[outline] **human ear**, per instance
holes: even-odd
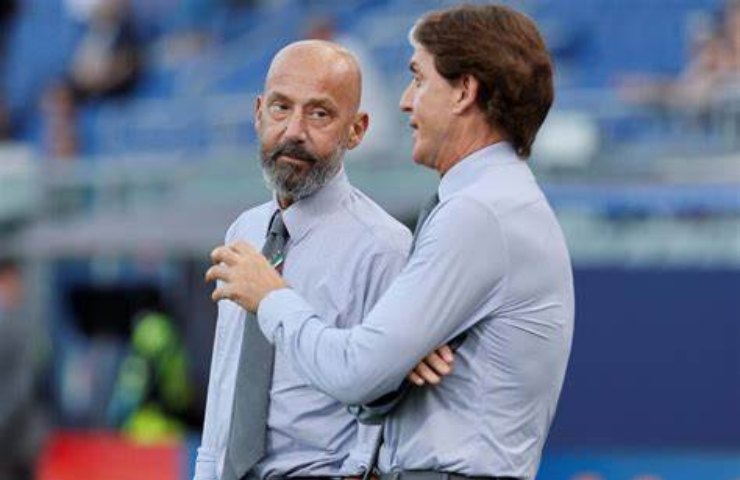
[[[369,126],[369,117],[367,113],[363,112],[359,112],[350,127],[347,148],[351,150],[357,147],[361,142]]]
[[[263,104],[263,99],[261,95],[258,95],[255,101],[254,110],[254,123],[255,129],[259,135],[259,133],[261,126],[261,116]]]
[[[453,113],[462,113],[475,104],[480,87],[480,83],[478,79],[472,75],[466,74],[460,78],[455,86],[455,95],[453,109]]]

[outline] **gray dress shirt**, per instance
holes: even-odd
[[[342,331],[328,326],[317,306],[291,288],[271,292],[259,305],[258,320],[264,333],[290,358],[302,375],[322,390],[348,404],[363,404],[397,388],[409,370],[430,351],[467,330],[468,336],[456,354],[453,372],[437,386],[415,388],[386,421],[384,447],[379,458],[381,470],[416,469],[454,472],[470,475],[509,476],[529,479],[535,476],[564,378],[572,339],[574,308],[571,265],[564,238],[554,215],[526,163],[519,159],[507,143],[499,143],[477,151],[454,166],[444,175],[438,189],[440,201],[420,232],[414,252],[406,266],[361,325]]]
[[[290,235],[283,274],[289,285],[308,299],[327,326],[344,329],[359,323],[405,264],[411,237],[407,229],[349,183],[342,170],[331,182],[315,194],[295,203],[283,212],[283,219]],[[291,364],[283,347],[277,345],[268,419],[267,455],[253,470],[259,478],[294,476],[339,476],[359,473],[369,459],[376,429],[359,425],[343,404],[312,387],[300,373],[300,367]],[[218,318],[211,368],[202,443],[197,455],[195,480],[214,480],[220,477],[226,448],[245,313],[242,308],[230,301],[219,301]],[[241,214],[227,232],[226,243],[244,240],[261,249],[269,221],[278,206],[274,200]]]

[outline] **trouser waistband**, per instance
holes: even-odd
[[[431,471],[408,470],[381,474],[379,477],[380,480],[518,480],[514,477],[498,476],[468,476],[454,473]]]
[[[338,476],[293,476],[285,475],[287,476],[282,476],[268,477],[272,480],[343,480],[344,477]],[[246,475],[240,479],[243,480],[262,480],[255,475],[253,471],[249,471]]]
[[[336,476],[288,476],[284,477],[276,477],[276,480],[342,480],[344,477]],[[254,479],[246,477],[244,480],[254,480]]]
[[[335,476],[302,476],[296,477],[290,476],[292,477],[285,477],[285,480],[342,480],[343,477]]]

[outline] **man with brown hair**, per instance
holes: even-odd
[[[409,114],[414,140],[412,157],[416,163],[435,169],[442,175],[438,191],[417,231],[408,263],[360,325],[347,330],[334,329],[322,321],[314,308],[283,281],[260,254],[246,244],[216,248],[207,278],[223,281],[214,291],[214,299],[229,298],[256,314],[261,331],[320,389],[348,404],[365,404],[398,388],[407,372],[429,351],[467,332],[457,352],[454,371],[434,388],[411,389],[384,422],[385,443],[380,453],[380,470],[398,480],[427,480],[471,477],[534,479],[564,378],[572,337],[574,306],[571,266],[563,235],[555,217],[524,159],[530,154],[532,144],[553,100],[552,67],[548,52],[534,23],[526,16],[502,5],[462,6],[428,14],[417,23],[409,36],[415,50],[410,62],[413,79],[401,98],[401,109]]]

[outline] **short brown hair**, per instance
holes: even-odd
[[[462,5],[448,9],[432,12],[422,17],[411,32],[411,39],[433,55],[437,72],[452,83],[467,73],[473,76],[480,82],[480,90],[476,100],[491,125],[501,130],[506,135],[520,157],[525,158],[529,157],[536,134],[546,117],[554,98],[553,83],[553,65],[545,44],[535,24],[529,17],[508,7],[500,5]]]

